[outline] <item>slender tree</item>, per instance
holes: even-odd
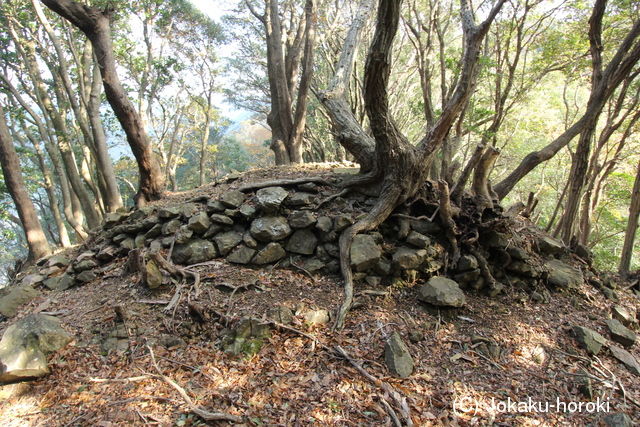
[[[19,159],[14,147],[6,121],[3,108],[0,105],[0,161],[6,186],[13,200],[25,234],[29,250],[28,261],[34,262],[40,258],[51,253],[51,249],[43,230],[34,206],[28,194],[21,170]]]

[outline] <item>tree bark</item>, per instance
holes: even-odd
[[[640,215],[640,164],[639,162],[633,189],[631,195],[631,202],[629,210],[629,214],[628,225],[626,230],[624,243],[620,259],[619,272],[622,277],[626,276],[629,272],[633,251],[636,245],[635,239],[638,226],[638,222]]]
[[[94,49],[99,64],[106,96],[126,134],[128,142],[136,159],[140,173],[139,186],[135,199],[137,206],[143,206],[151,201],[159,199],[163,196],[165,189],[165,179],[153,152],[151,144],[139,114],[129,99],[117,75],[111,37],[109,10],[102,11],[97,8],[84,5],[71,0],[42,0],[45,5],[69,21],[83,32],[90,40]]]
[[[0,161],[6,185],[9,192],[14,202],[25,233],[29,250],[28,261],[34,262],[40,258],[51,253],[51,248],[47,240],[38,217],[34,206],[28,194],[21,170],[20,163],[18,156],[13,145],[2,107],[0,105]]]

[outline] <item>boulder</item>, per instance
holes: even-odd
[[[10,293],[0,299],[0,314],[6,317],[13,317],[17,312],[19,307],[31,301],[38,296],[38,292],[31,286],[27,285],[21,285],[12,289]]]
[[[482,246],[488,249],[505,249],[509,244],[509,238],[506,234],[493,230],[489,232],[481,235],[479,241]]]
[[[231,252],[242,240],[242,234],[232,231],[221,233],[215,236],[214,240],[220,253],[220,255],[225,256]]]
[[[308,229],[300,229],[295,231],[291,238],[289,240],[285,248],[287,251],[299,254],[305,255],[309,255],[313,254],[318,244],[318,240],[314,233]]]
[[[189,219],[188,224],[188,228],[192,230],[196,233],[201,234],[205,232],[210,228],[211,222],[209,218],[205,212],[198,212]]]
[[[273,213],[277,211],[281,204],[289,195],[288,191],[281,187],[268,187],[257,190],[255,199],[256,203],[261,209],[267,213]]]
[[[636,334],[632,331],[625,327],[621,322],[616,319],[609,319],[605,321],[612,340],[626,347],[631,347],[635,342],[637,338]]]
[[[103,226],[105,229],[110,228],[116,225],[125,219],[128,215],[122,213],[116,212],[109,212],[104,215],[103,222]]]
[[[212,213],[217,213],[225,211],[226,208],[227,210],[227,207],[218,201],[209,200],[207,203],[207,208],[206,206],[207,213],[211,214]]]
[[[333,223],[332,219],[326,216],[322,216],[317,219],[316,226],[317,229],[324,233],[328,233],[333,230],[332,229],[333,227]]]
[[[250,228],[251,235],[260,242],[271,242],[281,240],[289,236],[292,231],[285,218],[280,216],[262,217],[253,221]]]
[[[563,252],[565,248],[562,242],[547,236],[542,236],[537,241],[538,248],[541,254],[554,256],[559,254]]]
[[[412,270],[419,269],[426,259],[427,257],[427,251],[424,249],[416,249],[405,247],[401,247],[393,254],[392,261],[394,268],[402,270]]]
[[[252,260],[252,263],[259,265],[263,265],[272,263],[278,261],[286,256],[286,252],[279,243],[271,242],[256,254]]]
[[[572,267],[561,261],[553,259],[546,263],[547,273],[547,279],[549,283],[558,288],[562,288],[563,289],[576,287],[583,283],[584,278],[581,271]]]
[[[189,265],[208,261],[218,256],[217,250],[212,242],[200,239],[196,239],[187,243],[175,245],[171,260],[178,264]]]
[[[251,220],[255,217],[256,211],[256,209],[252,206],[248,204],[242,204],[238,210],[240,216],[247,220]]]
[[[640,376],[640,366],[637,361],[632,354],[625,350],[614,345],[609,345],[609,348],[612,354],[612,356],[621,362],[636,376]]]
[[[163,279],[162,274],[158,266],[155,261],[149,260],[146,264],[145,269],[145,273],[144,277],[145,277],[146,284],[150,289],[154,289],[159,288],[162,284]]]
[[[219,198],[219,202],[229,208],[235,209],[239,207],[246,199],[246,195],[240,191],[234,190],[224,194]]]
[[[358,272],[362,272],[374,267],[378,262],[382,254],[380,249],[376,243],[373,236],[366,234],[357,234],[354,239],[350,251],[351,265],[354,270]]]
[[[47,355],[60,350],[71,341],[71,336],[62,329],[59,320],[55,317],[39,314],[31,314],[17,322],[6,330],[0,342],[0,382],[12,382],[44,376],[47,372]]]
[[[257,248],[258,244],[257,240],[251,235],[250,231],[245,231],[243,234],[243,241],[247,247],[254,249]]]
[[[409,234],[406,239],[407,243],[422,249],[426,248],[432,244],[430,238],[413,230]]]
[[[292,228],[299,229],[309,227],[316,223],[316,219],[312,212],[305,210],[301,210],[299,211],[295,211],[290,214],[288,218],[289,223]]]
[[[183,217],[188,219],[198,211],[198,206],[194,203],[186,203],[180,206],[180,212]]]
[[[387,339],[385,346],[385,362],[390,372],[403,378],[409,377],[413,373],[414,367],[414,361],[406,345],[403,341],[398,333],[394,331],[392,335]]]
[[[513,246],[509,246],[506,250],[513,260],[516,260],[527,261],[530,257],[526,250],[520,247]]]
[[[577,325],[572,327],[572,333],[581,348],[585,349],[589,355],[596,355],[600,350],[602,346],[605,342],[605,338],[595,331],[588,328]]]
[[[239,264],[248,264],[256,253],[256,249],[252,249],[244,245],[243,245],[226,257],[228,262]]]
[[[422,286],[419,291],[418,299],[436,306],[451,307],[461,307],[466,304],[466,299],[458,284],[454,281],[445,277],[435,276]]]
[[[214,236],[224,229],[224,226],[218,223],[212,223],[208,229],[203,235],[203,238],[207,239],[212,237]]]

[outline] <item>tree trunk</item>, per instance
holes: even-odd
[[[128,142],[136,159],[140,173],[139,188],[135,198],[137,206],[143,206],[150,201],[161,198],[165,190],[165,180],[154,154],[147,134],[140,117],[127,95],[117,75],[115,60],[113,52],[109,18],[110,10],[101,11],[97,8],[84,5],[71,0],[43,0],[44,4],[79,28],[90,40],[94,49],[99,64],[106,96],[126,134]]]
[[[635,248],[635,239],[638,226],[638,222],[640,215],[640,162],[638,165],[637,172],[631,196],[631,202],[629,210],[629,216],[628,225],[626,230],[624,243],[620,259],[619,273],[623,276],[628,275],[634,248]]]
[[[18,156],[13,145],[2,107],[0,105],[0,161],[6,186],[14,202],[25,233],[29,250],[28,261],[33,262],[51,253],[51,249],[45,235],[33,204],[26,189],[26,186],[22,174]]]

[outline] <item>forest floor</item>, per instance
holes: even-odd
[[[198,268],[202,281],[198,304],[211,313],[225,314],[201,319],[190,315],[185,300],[174,313],[163,313],[164,306],[173,295],[173,287],[150,291],[142,285],[137,274],[123,274],[125,260],[118,260],[104,277],[91,283],[62,292],[44,290],[14,318],[0,322],[0,334],[16,320],[32,312],[55,313],[74,338],[71,344],[49,358],[50,374],[36,381],[0,387],[0,424],[4,426],[162,426],[233,425],[226,421],[205,421],[194,413],[167,378],[183,389],[198,408],[241,416],[243,421],[235,426],[393,426],[387,404],[402,412],[383,387],[391,386],[405,402],[415,426],[598,426],[606,413],[624,412],[640,424],[640,377],[634,376],[604,349],[595,357],[588,358],[568,332],[575,323],[607,335],[603,321],[613,305],[598,290],[586,284],[568,294],[552,293],[548,303],[533,303],[524,292],[510,290],[494,298],[466,291],[467,306],[454,311],[434,311],[416,300],[418,285],[401,289],[388,289],[387,295],[360,297],[361,306],[351,311],[343,330],[332,334],[330,325],[310,325],[297,316],[289,329],[276,328],[255,357],[234,357],[218,349],[222,331],[244,316],[262,318],[275,304],[323,308],[335,313],[343,298],[341,277],[310,277],[302,272],[276,268],[258,270],[239,267],[220,260]],[[416,364],[412,375],[404,379],[389,374],[384,361],[385,340],[395,330],[404,338]],[[101,338],[124,325],[126,345],[107,353],[100,344]],[[159,204],[180,204],[203,190],[213,194],[225,186],[212,187],[169,195]],[[589,399],[579,392],[575,374],[581,369],[592,375],[593,396]],[[493,357],[484,356],[470,338],[481,335],[498,345]],[[620,291],[621,305],[634,310],[639,307],[638,298],[629,291]],[[369,379],[335,350],[338,346],[347,351],[353,361],[371,375]],[[292,169],[283,172],[280,178],[315,172]],[[115,306],[124,308],[124,323],[116,316]],[[640,360],[638,343],[629,351]],[[265,178],[257,172],[240,180]],[[409,333],[425,339],[408,340]],[[232,287],[253,284],[232,292]]]

